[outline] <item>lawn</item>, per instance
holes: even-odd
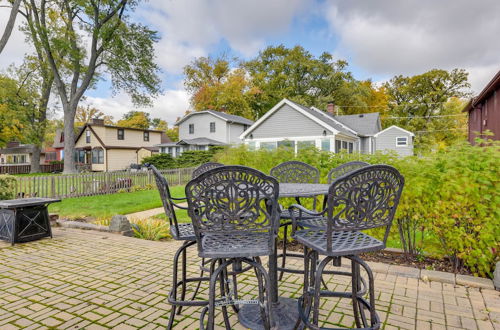
[[[102,218],[111,217],[117,214],[127,214],[160,207],[162,206],[159,194],[157,190],[144,190],[146,191],[128,192],[105,195],[74,198],[68,198],[59,203],[49,205],[49,212],[56,213],[61,217],[75,218],[82,217],[89,217]],[[184,186],[175,186],[171,188],[171,192],[174,197],[180,197],[184,196]]]

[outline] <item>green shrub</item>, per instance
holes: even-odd
[[[168,169],[175,168],[176,166],[176,161],[171,155],[164,153],[159,153],[161,154],[156,154],[149,157],[147,157],[142,160],[142,164],[151,164],[155,166],[156,168],[161,169]]]
[[[15,198],[16,184],[17,182],[15,177],[7,174],[8,175],[0,175],[0,200],[6,200],[13,199]]]
[[[450,257],[457,270],[464,265],[477,275],[491,276],[495,261],[499,260],[500,239],[500,197],[499,193],[500,163],[499,142],[481,141],[475,147],[467,144],[450,147],[422,157],[413,156],[401,158],[394,154],[377,153],[373,155],[350,154],[344,153],[336,154],[320,151],[313,148],[299,151],[296,156],[293,151],[287,149],[248,151],[245,146],[224,150],[214,155],[214,160],[226,164],[244,165],[269,173],[271,168],[282,162],[296,159],[310,164],[320,169],[321,181],[326,183],[326,175],[330,169],[348,161],[361,160],[373,164],[387,164],[395,167],[405,176],[405,186],[389,240],[400,241],[407,253],[415,255],[423,251],[438,257]],[[294,202],[291,198],[279,201],[286,206]],[[310,208],[312,204],[310,199],[303,203]],[[373,234],[380,237],[381,233],[373,230]]]

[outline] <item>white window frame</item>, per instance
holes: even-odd
[[[407,147],[409,144],[409,140],[408,136],[398,136],[400,137],[396,137],[396,147]],[[399,144],[398,141],[399,139],[403,139],[403,137],[406,141],[406,143],[404,144]]]

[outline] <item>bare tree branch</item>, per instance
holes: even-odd
[[[15,22],[21,2],[21,0],[15,0],[12,7],[8,22],[7,23],[5,30],[0,40],[0,54],[1,54],[8,41],[10,37],[15,24]]]

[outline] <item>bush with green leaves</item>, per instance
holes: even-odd
[[[16,184],[17,182],[15,177],[7,174],[8,175],[0,175],[0,200],[6,200],[13,199],[15,198]]]
[[[222,151],[224,147],[213,146],[208,150],[198,150],[184,151],[178,158],[174,158],[170,155],[165,153],[157,154],[147,157],[142,160],[142,164],[150,164],[154,165],[157,169],[167,169],[180,168],[195,167],[204,163],[212,161],[215,153]]]
[[[321,151],[313,148],[299,151],[296,156],[292,150],[287,149],[251,151],[242,146],[221,151],[214,156],[214,160],[226,164],[244,165],[269,173],[270,169],[282,162],[295,159],[306,162],[320,169],[321,181],[326,183],[326,175],[329,170],[343,163],[356,160],[366,161],[371,164],[387,164],[395,167],[405,176],[405,186],[391,233],[390,239],[399,239],[407,253],[414,256],[423,251],[436,257],[449,258],[457,270],[464,265],[476,275],[491,276],[495,262],[499,260],[500,238],[500,191],[499,187],[500,169],[500,143],[491,141],[478,141],[475,147],[468,144],[451,146],[421,157],[414,156],[401,158],[394,154],[377,153],[373,155],[350,154],[346,153],[335,154]],[[294,200],[279,201],[287,205]],[[306,206],[311,206],[311,201],[306,201]],[[374,231],[375,235],[382,234]]]
[[[176,168],[176,161],[171,155],[164,153],[158,153],[160,154],[155,154],[149,157],[145,157],[142,161],[142,164],[150,164],[155,166],[156,168],[161,169],[167,169]]]

